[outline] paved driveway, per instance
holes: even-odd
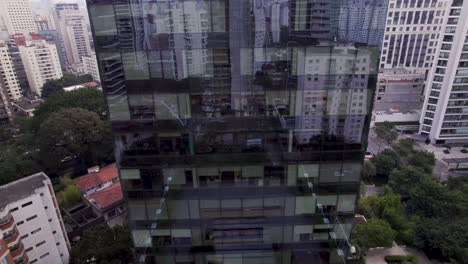
[[[412,248],[403,247],[395,246],[391,248],[384,248],[372,249],[368,251],[365,260],[365,264],[388,264],[384,259],[385,256],[390,255],[415,255],[418,259],[420,264],[431,264],[430,260],[425,256],[422,252]]]

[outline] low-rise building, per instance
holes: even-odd
[[[43,100],[39,98],[30,98],[24,97],[19,100],[11,103],[14,111],[17,115],[32,117],[35,109],[38,106],[43,102]]]
[[[83,196],[83,201],[90,206],[98,217],[103,217],[104,221],[108,222],[118,216],[123,215],[126,211],[122,190],[118,175],[118,171],[115,163],[114,163],[102,168],[96,167],[98,166],[88,169],[89,173],[73,180],[74,184],[78,186]]]
[[[56,198],[54,194],[52,185],[49,179],[44,173],[40,172],[30,176],[23,178],[0,187],[0,224],[0,230],[9,249],[9,253],[13,259],[15,263],[68,263],[70,247]]]
[[[65,87],[64,86],[63,90],[68,92],[71,91],[81,89],[87,87],[100,89],[100,86],[95,82],[88,82],[86,83]]]

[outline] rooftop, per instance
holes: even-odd
[[[36,189],[43,187],[47,184],[43,182],[49,180],[46,174],[42,172],[40,172],[27,177],[25,177],[20,179],[2,186],[0,186],[0,207],[1,209],[11,203],[27,197],[35,193]]]
[[[23,97],[17,101],[13,102],[12,104],[16,106],[22,110],[26,112],[28,112],[34,110],[34,108],[41,104],[44,101],[41,99],[32,99],[24,97]]]
[[[73,179],[73,183],[79,187],[81,191],[85,191],[93,188],[101,184],[111,180],[114,178],[118,177],[118,171],[116,167],[116,163],[114,163],[97,170],[99,171],[89,173],[80,177]]]
[[[91,203],[95,204],[98,208],[103,209],[120,201],[123,200],[123,193],[122,191],[120,182],[118,182],[113,184],[108,187],[104,188],[89,195],[85,196]]]

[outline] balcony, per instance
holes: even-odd
[[[14,223],[14,219],[10,213],[8,215],[0,219],[0,230],[5,230],[10,228]]]
[[[29,259],[26,253],[22,253],[24,254],[19,258],[14,261],[14,264],[25,264],[29,263]]]
[[[24,246],[22,242],[20,240],[17,244],[12,247],[9,248],[11,256],[15,259],[16,258],[24,253]]]
[[[7,244],[9,244],[17,240],[19,233],[17,229],[15,228],[12,229],[12,230],[5,234],[4,235],[4,240],[5,240]]]

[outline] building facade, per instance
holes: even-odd
[[[423,113],[420,120],[420,133],[428,136],[433,143],[443,144],[448,143],[468,142],[468,27],[468,1],[453,0],[448,7],[442,22],[443,28],[439,37],[439,43],[435,55],[434,64],[428,77],[425,94],[425,99],[423,109]]]
[[[11,53],[7,42],[0,40],[0,72],[2,76],[3,80],[3,84],[10,101],[14,101],[18,100],[22,97],[23,93],[17,75],[14,61],[11,55]]]
[[[344,263],[347,257],[359,184],[377,72],[378,47],[355,42],[346,36],[338,36],[340,1],[315,1],[301,0],[279,1],[200,0],[176,1],[103,0],[87,1],[103,89],[106,96],[115,137],[116,153],[134,246],[140,263]]]
[[[27,77],[29,87],[31,92],[37,95],[41,95],[42,86],[49,80],[58,79],[63,76],[56,46],[55,44],[47,42],[46,40],[37,37],[31,40],[26,40],[18,45],[18,47]]]
[[[48,177],[43,173],[38,173],[7,184],[0,187],[0,195],[2,199],[0,206],[0,230],[3,234],[3,238],[6,242],[9,248],[10,254],[15,263],[68,263],[70,246],[65,230],[56,198],[54,194],[52,185]]]
[[[444,16],[451,0],[428,0],[420,1],[412,0],[408,1],[394,0],[389,0],[384,37],[380,58],[379,87],[375,98],[374,113],[380,120],[402,122],[412,122],[416,124],[420,119],[421,107],[424,100],[424,85],[420,85],[421,78],[420,73],[424,75],[424,81],[432,66],[442,28]],[[416,87],[409,85],[404,88],[402,84],[386,90],[388,80],[403,79],[405,83],[415,83]],[[399,90],[395,96],[395,88]],[[383,118],[388,115],[388,119]],[[400,117],[395,119],[395,115]]]
[[[0,19],[3,19],[3,22],[7,29],[10,35],[18,33],[27,34],[37,31],[36,25],[34,21],[30,0],[2,0],[0,3]]]
[[[0,127],[3,126],[8,125],[10,122],[12,117],[11,104],[4,85],[2,81],[0,79]]]
[[[82,57],[91,55],[91,48],[90,39],[88,34],[86,21],[82,12],[76,3],[59,3],[55,5],[55,18],[56,24],[61,36],[61,44],[66,57],[65,61],[66,65],[70,65],[82,63]]]
[[[98,65],[96,57],[96,55],[93,51],[89,56],[86,56],[82,57],[83,63],[83,72],[92,76],[95,81],[101,82]]]

